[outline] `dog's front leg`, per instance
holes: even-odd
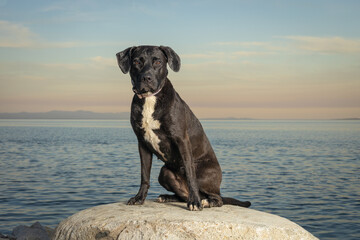
[[[177,144],[182,157],[183,163],[184,165],[187,182],[189,189],[189,194],[187,202],[187,207],[188,207],[190,211],[195,211],[202,210],[203,208],[200,197],[199,192],[198,184],[196,178],[196,171],[192,155],[190,140],[187,134],[186,134],[184,138],[181,138],[177,140]]]
[[[143,204],[147,195],[149,187],[150,187],[150,175],[152,163],[152,154],[140,141],[138,145],[141,162],[141,183],[140,188],[136,196],[130,199],[127,204],[130,205],[139,205]]]

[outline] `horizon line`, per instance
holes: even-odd
[[[26,111],[10,113],[8,112],[0,112],[0,120],[126,120],[130,118],[130,112],[97,112],[82,110],[71,111],[51,110],[52,111],[40,112],[26,112]],[[353,117],[331,118],[293,118],[263,118],[241,117],[235,117],[230,116],[226,117],[201,117],[197,119],[204,120],[225,120],[229,121],[234,120],[234,121],[241,120],[245,121],[246,120],[360,120],[360,117]]]

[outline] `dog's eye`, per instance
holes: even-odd
[[[142,63],[140,61],[136,60],[135,61],[134,59],[133,64],[138,66]]]
[[[157,66],[161,65],[162,62],[160,60],[156,60],[154,63],[155,66]]]

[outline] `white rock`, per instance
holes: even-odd
[[[284,218],[274,215],[250,209],[227,205],[219,208],[207,208],[202,211],[195,212],[187,211],[185,203],[158,203],[151,201],[146,201],[144,205],[139,205],[129,206],[122,203],[117,203],[97,206],[77,213],[61,222],[57,228],[53,239],[60,240],[68,240],[72,239],[83,240],[104,239],[102,240],[119,239],[203,239],[209,240],[214,239],[314,239],[318,239],[298,225]]]

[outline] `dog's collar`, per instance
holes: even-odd
[[[146,93],[145,97],[144,94],[139,94],[135,92],[137,91],[133,90],[134,92],[138,97],[140,99],[153,96],[157,95],[162,89],[162,87],[154,93],[152,93],[148,95]]]

